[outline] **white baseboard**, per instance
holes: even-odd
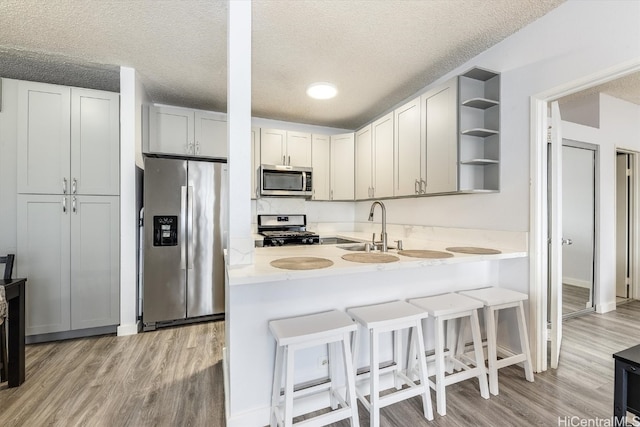
[[[616,303],[615,301],[609,303],[596,305],[596,312],[601,314],[616,310]]]
[[[117,327],[117,336],[124,336],[133,335],[137,334],[140,328],[140,323],[139,321],[133,324],[129,324],[121,325]]]
[[[567,277],[563,277],[561,281],[565,284],[571,285],[583,288],[591,288],[591,282],[584,280],[575,278]]]

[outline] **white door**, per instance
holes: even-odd
[[[18,86],[18,103],[17,158],[18,168],[17,183],[18,193],[45,194],[68,194],[70,190],[69,176],[70,172],[70,89],[66,87],[35,82],[19,81]]]
[[[373,150],[372,197],[389,197],[393,196],[393,176],[394,134],[393,111],[372,124],[372,144]]]
[[[287,165],[301,167],[312,167],[312,141],[310,133],[296,132],[287,131],[287,149],[286,156]]]
[[[270,165],[282,165],[286,164],[286,158],[285,154],[286,150],[286,131],[282,130],[261,128],[260,133],[260,163]]]
[[[227,124],[226,115],[222,113],[218,113],[202,111],[196,111],[194,121],[194,130],[195,142],[194,151],[196,156],[200,156],[225,159],[228,157],[227,148]]]
[[[71,183],[70,190],[71,194],[112,195],[118,195],[120,190],[120,153],[120,132],[119,97],[117,93],[75,88],[71,88]]]
[[[549,319],[550,365],[554,369],[558,367],[562,337],[562,147],[561,120],[558,102],[551,102],[551,125],[549,141],[549,184],[549,221],[549,283],[548,290],[549,312],[548,321]]]
[[[354,133],[345,133],[347,134],[332,135],[330,139],[331,143],[330,152],[331,160],[330,164],[331,186],[330,192],[331,200],[354,200]]]
[[[70,278],[71,300],[71,330],[114,325],[119,324],[120,302],[119,291],[120,287],[119,272],[119,196],[84,196],[71,196],[70,216],[71,220],[71,274]]]
[[[26,335],[32,335],[66,331],[70,329],[70,267],[70,195],[39,195],[19,194],[17,210],[18,215],[17,234],[17,277],[28,277],[28,284],[26,291]]]
[[[421,165],[420,156],[421,144],[420,130],[421,122],[420,113],[421,109],[420,98],[419,97],[395,110],[394,114],[395,130],[394,146],[395,152],[395,183],[394,196],[406,196],[420,194]]]
[[[312,148],[313,188],[313,200],[330,200],[330,137],[325,135],[312,134]]]
[[[149,151],[153,153],[167,154],[190,155],[194,155],[194,111],[187,109],[175,107],[155,106],[150,107],[150,126]]]
[[[371,125],[367,125],[366,127],[358,131],[355,136],[355,196],[356,200],[363,200],[373,197],[372,192],[372,140]]]

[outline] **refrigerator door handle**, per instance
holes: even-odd
[[[186,231],[187,233],[186,227],[187,227],[185,215],[187,202],[187,186],[181,186],[181,207],[180,211],[181,215],[180,226],[180,239],[179,237],[180,245],[180,269],[186,269],[186,256],[187,258],[186,249]]]
[[[193,216],[194,211],[193,207],[194,199],[194,186],[188,186],[187,203],[187,218],[188,240],[187,269],[194,269],[194,242],[195,234]]]

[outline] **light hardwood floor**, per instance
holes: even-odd
[[[221,359],[221,350],[224,340],[224,322],[213,322],[172,328],[120,338],[109,336],[27,346],[27,380],[20,388],[8,389],[6,383],[0,385],[0,426],[196,426],[221,427],[225,425]],[[399,427],[412,426],[518,426],[527,425],[558,426],[560,419],[575,417],[579,420],[611,418],[613,402],[613,353],[640,342],[640,301],[634,301],[604,315],[593,314],[565,321],[560,368],[535,375],[535,383],[525,382],[521,368],[510,367],[500,370],[500,394],[485,400],[480,397],[476,380],[472,380],[447,387],[447,416],[436,415],[434,421],[428,422],[421,415],[421,400],[414,398],[383,409],[381,426]],[[365,409],[360,407],[361,425],[368,426],[369,418]],[[348,421],[335,426],[349,426]]]

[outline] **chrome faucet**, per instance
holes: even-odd
[[[373,221],[374,215],[375,206],[378,205],[382,208],[382,222],[381,239],[380,243],[375,241],[375,232],[373,235],[373,241],[374,247],[378,243],[382,244],[381,252],[388,252],[386,225],[386,209],[384,205],[381,201],[374,201],[371,206],[370,212],[369,214],[368,221]]]

